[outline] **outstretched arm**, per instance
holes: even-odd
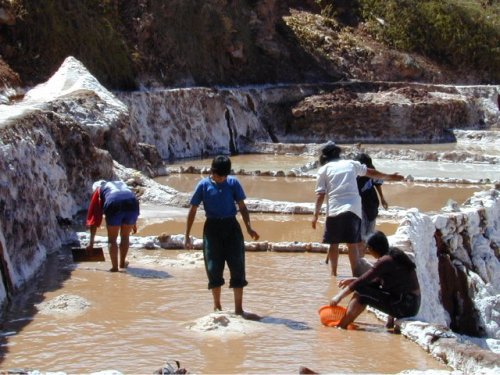
[[[400,181],[404,180],[404,176],[403,176],[398,173],[388,174],[375,170],[376,169],[367,168],[367,171],[366,176],[371,177],[369,178],[381,179],[391,181]]]

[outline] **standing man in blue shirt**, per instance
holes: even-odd
[[[230,279],[229,286],[234,292],[235,314],[240,315],[246,319],[257,320],[261,318],[257,315],[243,311],[243,288],[248,284],[245,273],[245,247],[243,234],[240,225],[236,219],[237,205],[248,233],[254,241],[259,239],[258,233],[251,227],[249,213],[244,201],[246,197],[240,182],[234,177],[229,175],[231,171],[231,161],[229,157],[220,154],[213,159],[211,167],[211,175],[202,179],[196,187],[190,202],[190,208],[187,218],[185,238],[185,249],[192,249],[190,233],[198,207],[203,202],[206,218],[203,231],[203,248],[205,267],[208,278],[208,287],[212,292],[214,304],[214,311],[221,311],[221,287],[225,282],[223,274],[226,261],[230,272]]]

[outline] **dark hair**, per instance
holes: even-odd
[[[361,153],[355,156],[354,160],[358,161],[362,164],[366,165],[368,168],[375,169],[375,168],[373,165],[371,157],[367,154],[365,153]]]
[[[395,247],[390,247],[388,255],[390,256],[400,265],[406,268],[411,269],[415,269],[416,267],[415,263],[411,260],[405,252],[400,249]]]
[[[213,160],[211,166],[211,172],[220,176],[226,176],[230,174],[231,170],[231,162],[230,158],[224,155],[217,155]]]
[[[376,231],[368,238],[366,242],[369,247],[375,252],[381,256],[385,255],[389,255],[393,258],[395,262],[404,267],[410,269],[414,269],[417,267],[412,260],[408,256],[405,252],[398,248],[394,247],[389,247],[389,243],[387,238],[385,234],[380,231]]]
[[[341,152],[341,148],[338,146],[333,142],[330,141],[322,148],[320,157],[319,158],[320,165],[323,165],[332,160],[338,159],[340,156]]]
[[[375,252],[381,256],[386,255],[389,251],[389,244],[388,240],[386,236],[383,232],[379,231],[375,231],[372,235],[370,235],[366,242],[367,245],[372,248]]]

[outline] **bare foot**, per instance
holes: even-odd
[[[120,271],[116,268],[113,268],[109,269],[109,272],[116,272]]]
[[[244,312],[240,312],[242,313],[236,313],[236,315],[238,315],[245,319],[246,320],[260,321],[262,318],[262,317],[256,314],[252,313]]]
[[[129,262],[127,261],[125,261],[123,265],[120,265],[120,268],[124,269],[128,268]]]

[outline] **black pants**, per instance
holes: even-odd
[[[370,285],[361,286],[355,289],[358,295],[360,303],[371,306],[387,314],[397,318],[411,317],[417,314],[420,306],[420,296],[412,293],[404,293],[396,295],[391,294],[380,288],[378,284],[368,284]]]

